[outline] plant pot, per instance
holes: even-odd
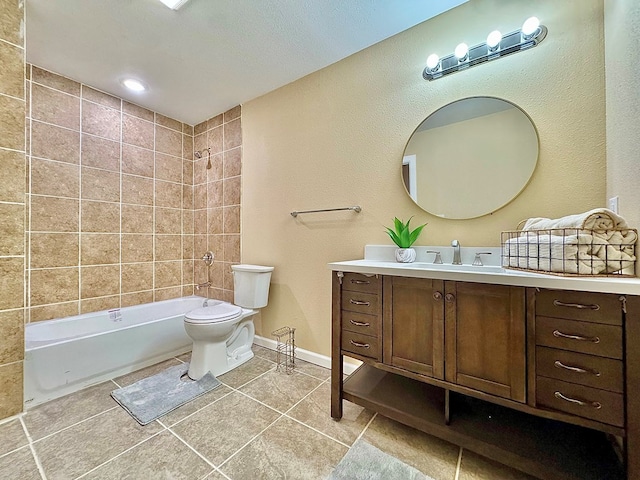
[[[397,262],[406,263],[410,263],[415,261],[416,257],[416,253],[415,249],[411,248],[397,248],[395,251],[395,257]]]

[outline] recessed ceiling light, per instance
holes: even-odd
[[[168,7],[174,10],[177,10],[185,4],[189,0],[159,0]]]
[[[135,92],[141,92],[146,90],[147,88],[143,83],[138,80],[130,78],[129,78],[122,81],[123,85],[129,89]]]

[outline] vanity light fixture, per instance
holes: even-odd
[[[465,43],[460,43],[455,49],[454,53],[441,57],[433,53],[428,57],[426,67],[423,72],[423,79],[431,81],[473,66],[537,46],[546,37],[548,30],[536,17],[531,17],[524,22],[520,29],[504,35],[498,30],[492,31],[484,42],[469,48]]]
[[[159,0],[165,5],[173,10],[177,10],[185,4],[189,0]]]

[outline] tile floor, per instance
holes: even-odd
[[[134,480],[163,479],[193,479],[198,480],[325,479],[354,442],[361,437],[371,444],[411,465],[437,480],[532,480],[528,476],[490,461],[443,441],[346,402],[343,419],[337,423],[330,418],[330,370],[297,360],[295,373],[288,375],[275,371],[275,352],[254,345],[255,358],[219,378],[223,385],[144,427],[139,426],[109,395],[111,391],[190,359],[187,354],[89,388],[33,408],[22,416],[0,424],[0,478],[7,480],[129,479]]]

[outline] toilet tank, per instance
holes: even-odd
[[[234,280],[234,304],[246,308],[261,308],[267,305],[271,274],[275,267],[254,265],[240,264],[231,266]]]

